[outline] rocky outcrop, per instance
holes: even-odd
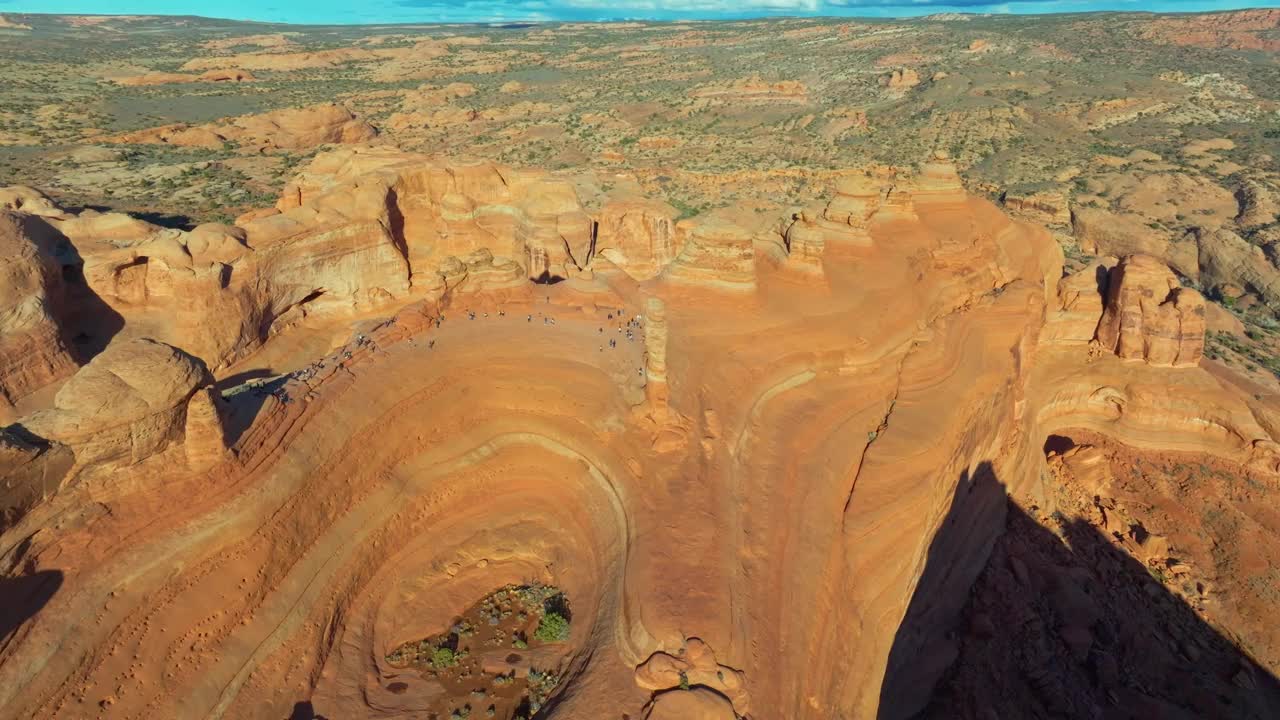
[[[811,206],[798,213],[784,232],[788,250],[788,265],[806,272],[819,273],[822,269],[822,257],[829,249],[837,254],[853,252],[871,247],[869,223],[884,201],[890,185],[889,177],[874,172],[856,172],[843,176],[835,183],[834,196],[830,202]]]
[[[675,690],[658,696],[645,716],[645,720],[733,720],[736,716],[732,705],[722,696],[709,689],[697,688],[689,690]]]
[[[1118,261],[1114,258],[1107,258],[1092,263],[1079,271],[1063,277],[1058,283],[1057,307],[1047,318],[1041,337],[1042,343],[1056,345],[1087,345],[1094,340],[1105,306],[1109,273]]]
[[[33,188],[25,186],[10,186],[0,188],[0,209],[48,218],[59,219],[70,217],[70,214],[57,207],[55,203],[41,192]]]
[[[75,454],[77,466],[100,472],[120,464],[135,464],[182,440],[186,422],[187,403],[198,388],[212,381],[203,363],[178,349],[149,339],[113,344],[83,367],[59,390],[51,409],[39,411],[22,419],[21,424],[25,430],[41,438],[67,445]]]
[[[1219,48],[1273,52],[1280,50],[1280,41],[1275,40],[1269,33],[1280,27],[1280,11],[1272,9],[1250,9],[1246,10],[1181,17],[1164,17],[1137,22],[1136,32],[1141,37],[1163,43],[1208,48]]]
[[[798,81],[769,81],[762,79],[759,74],[725,83],[718,83],[697,88],[690,92],[691,97],[720,103],[730,102],[737,103],[769,103],[802,104],[808,101],[807,85]]]
[[[1087,207],[1074,207],[1071,212],[1072,231],[1081,249],[1093,255],[1114,256],[1141,254],[1160,258],[1184,277],[1195,279],[1199,276],[1198,250],[1195,243],[1177,238],[1170,232],[1158,227],[1151,227],[1143,217],[1135,214],[1118,214],[1102,209]]]
[[[74,462],[74,455],[66,446],[44,442],[14,428],[0,429],[0,534],[21,519],[32,507],[61,490]]]
[[[79,260],[71,269],[103,313],[113,313],[162,341],[186,348],[214,368],[221,368],[257,348],[269,336],[310,313],[359,311],[407,294],[410,274],[404,253],[391,234],[384,189],[364,217],[347,215],[355,208],[351,195],[342,209],[319,207],[293,213],[276,213],[247,224],[247,228],[213,224],[201,225],[189,232],[161,228],[121,214],[85,212],[58,220],[38,220],[49,234],[64,238]]]
[[[750,230],[737,223],[733,213],[717,211],[710,214],[682,221],[676,227],[680,252],[662,275],[668,281],[737,292],[750,292],[756,288],[754,241]]]
[[[213,387],[207,386],[196,391],[191,397],[187,405],[183,436],[183,449],[189,469],[195,472],[200,472],[210,469],[228,457],[228,442],[223,414],[221,408],[223,401],[221,397]]]
[[[263,150],[305,150],[328,144],[362,143],[377,137],[377,130],[365,120],[359,118],[343,105],[328,103],[299,108],[284,109],[256,115],[247,115],[220,122],[197,126],[175,124],[103,138],[102,142],[133,144],[167,144],[181,146],[220,148],[227,142],[250,146]]]
[[[922,163],[910,189],[913,202],[918,203],[938,202],[959,205],[965,203],[966,193],[955,164],[946,151],[936,150],[929,159]]]
[[[1096,339],[1101,348],[1127,360],[1141,360],[1150,364],[1179,367],[1191,367],[1198,364],[1203,353],[1205,328],[1205,301],[1195,290],[1180,286],[1175,276],[1157,258],[1141,255],[1125,257],[1108,275],[1105,310],[1098,326]]]
[[[1260,247],[1251,244],[1230,230],[1220,229],[1214,231],[1201,231],[1196,233],[1201,274],[1200,279],[1202,286],[1220,296],[1233,298],[1244,292],[1251,293],[1274,311],[1280,310],[1280,272]]]
[[[745,678],[742,673],[734,669],[717,663],[715,654],[707,645],[697,638],[689,638],[676,654],[661,652],[655,653],[636,669],[636,684],[645,689],[658,692],[672,690],[684,686],[700,686],[712,690],[717,696],[728,699],[733,716],[742,716],[749,713],[750,707]]]
[[[65,333],[59,319],[60,306],[66,305],[60,264],[53,257],[54,247],[40,248],[29,234],[23,216],[0,211],[0,418],[9,413],[14,402],[33,391],[72,374],[78,366],[65,342]]]
[[[341,105],[330,103],[295,109],[282,110],[256,115],[249,115],[234,119],[225,127],[228,139],[241,144],[250,144],[272,149],[308,149],[325,144],[361,143],[373,139],[377,134],[376,129],[366,121],[357,117],[351,110]]]
[[[1067,200],[1061,192],[1043,191],[1031,193],[1005,193],[1001,195],[1001,203],[1011,215],[1050,226],[1070,225],[1071,215]]]
[[[911,68],[902,68],[893,71],[889,74],[881,77],[879,81],[880,85],[892,91],[897,91],[902,92],[907,90],[920,84],[921,80],[917,71]]]
[[[936,157],[919,172],[842,173],[831,198],[786,221],[738,206],[676,224],[670,263],[645,283],[613,268],[597,223],[569,183],[547,173],[391,151],[349,148],[320,155],[291,184],[276,209],[246,218],[243,227],[205,226],[188,233],[150,228],[131,240],[125,223],[93,214],[56,221],[84,254],[86,277],[132,326],[216,335],[214,350],[289,347],[279,328],[300,318],[348,331],[354,314],[375,317],[313,363],[225,401],[251,417],[229,455],[220,449],[222,403],[193,359],[157,342],[117,340],[65,386],[49,415],[33,414],[28,430],[69,444],[80,472],[109,467],[91,493],[58,493],[0,536],[0,553],[25,569],[60,568],[70,582],[0,650],[0,706],[16,717],[59,717],[85,697],[120,715],[285,717],[299,704],[328,718],[417,713],[453,692],[437,676],[392,665],[386,653],[416,639],[463,633],[455,618],[499,587],[538,583],[557,587],[571,610],[571,631],[559,642],[478,650],[486,664],[559,680],[549,717],[598,717],[603,709],[636,717],[908,718],[921,709],[957,651],[957,619],[1005,524],[1006,496],[1045,489],[1044,437],[1067,424],[1103,428],[1129,441],[1245,458],[1270,478],[1280,471],[1280,447],[1211,371],[1187,366],[1196,352],[1196,297],[1154,258],[1128,258],[1111,272],[1103,295],[1098,269],[1062,279],[1063,253],[1044,229],[1007,219],[994,204],[962,194],[951,163]],[[614,223],[626,262],[647,268],[665,249],[650,216]],[[819,260],[823,283],[789,267]],[[1122,357],[1083,349],[1094,334]]]
[[[572,184],[539,171],[518,170],[489,162],[444,162],[393,150],[353,150],[320,156],[286,190],[278,206],[288,216],[310,223],[313,208],[325,207],[349,216],[393,210],[387,223],[400,234],[416,282],[426,282],[440,262],[450,255],[460,257],[485,246],[496,259],[516,261],[532,279],[551,280],[573,276],[590,265],[597,222],[586,213]],[[353,190],[368,198],[359,211],[350,210]],[[280,219],[266,218],[256,224],[280,223]]]
[[[299,70],[336,67],[348,64],[368,62],[378,60],[382,57],[374,51],[362,48],[346,47],[312,52],[282,53],[272,53],[268,52],[213,56],[193,59],[185,63],[180,69],[186,71],[200,71],[230,68],[252,71],[283,72]]]
[[[124,86],[147,86],[171,84],[206,82],[249,82],[258,80],[250,71],[233,69],[209,70],[199,74],[153,72],[135,76],[130,76],[112,79],[116,84]]]
[[[1241,228],[1248,228],[1275,223],[1280,215],[1280,199],[1273,187],[1257,179],[1250,178],[1243,181],[1237,189],[1235,195],[1240,208],[1235,220]]]
[[[677,211],[665,202],[644,198],[612,197],[604,204],[598,215],[595,253],[622,269],[630,276],[638,280],[647,280],[657,275],[678,254],[680,247],[677,243],[676,223]]]
[[[660,297],[647,298],[644,309],[645,347],[645,392],[651,411],[660,416],[666,414],[669,397],[669,390],[667,372],[667,354],[669,338],[665,303]]]

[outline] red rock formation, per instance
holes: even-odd
[[[101,142],[135,144],[167,144],[186,146],[220,148],[227,142],[256,146],[265,150],[310,149],[324,144],[362,143],[377,136],[376,128],[356,116],[345,106],[329,103],[300,108],[279,110],[257,115],[248,115],[212,124],[197,126],[175,124],[103,138]]]
[[[1280,49],[1280,42],[1269,37],[1268,32],[1280,27],[1280,11],[1272,9],[1257,9],[1181,17],[1165,17],[1136,23],[1138,36],[1159,42],[1210,48],[1225,48],[1241,50],[1260,50],[1274,52]]]
[[[198,360],[175,348],[145,338],[129,342],[113,344],[77,372],[59,391],[51,409],[39,411],[23,419],[22,425],[37,436],[69,446],[75,452],[77,468],[98,473],[111,469],[119,463],[135,464],[162,450],[171,443],[183,439],[187,403],[197,388],[211,381],[208,371]]]
[[[179,69],[187,71],[219,70],[229,68],[251,71],[265,71],[284,72],[298,70],[335,67],[347,64],[375,61],[381,58],[376,52],[361,48],[337,48],[313,52],[285,53],[254,53],[198,58],[188,61]]]
[[[72,374],[77,365],[64,341],[64,330],[58,319],[59,306],[66,304],[60,267],[53,257],[54,247],[40,248],[29,234],[21,216],[0,211],[0,308],[4,308],[0,315],[0,417],[10,417],[14,402],[40,388]]]
[[[136,76],[131,76],[113,79],[115,83],[124,86],[147,86],[180,83],[209,82],[248,82],[258,80],[249,71],[232,69],[207,70],[199,75],[193,74],[154,72]]]
[[[767,81],[756,75],[725,83],[709,85],[695,89],[690,93],[691,97],[719,102],[752,103],[806,103],[808,99],[808,90],[804,83],[797,81]]]
[[[754,240],[752,230],[739,224],[736,220],[739,214],[729,211],[719,211],[680,222],[676,229],[680,252],[666,269],[663,276],[668,281],[733,291],[753,291],[756,285]]]
[[[711,690],[699,688],[686,691],[679,690],[658,696],[645,716],[645,720],[733,720],[736,716],[732,706],[720,695]]]
[[[269,354],[296,331],[279,328],[312,311],[346,329],[357,307],[384,316],[248,402],[209,393],[201,364],[170,346],[120,337],[62,388],[54,407],[24,423],[32,434],[67,443],[75,453],[77,484],[35,505],[0,536],[6,567],[63,572],[66,585],[0,649],[0,706],[15,717],[78,717],[86,702],[122,714],[284,718],[302,698],[326,718],[417,713],[447,691],[437,678],[391,665],[390,649],[448,631],[456,616],[499,586],[536,580],[562,589],[573,611],[566,640],[538,649],[539,667],[563,679],[552,717],[751,717],[806,718],[905,716],[920,708],[954,652],[954,623],[1004,524],[1005,492],[1045,497],[1044,437],[1063,427],[1097,428],[1133,445],[1173,446],[1248,464],[1270,478],[1280,472],[1280,449],[1239,394],[1196,366],[1196,295],[1176,287],[1157,260],[1130,257],[1114,269],[1104,306],[1095,274],[1061,279],[1062,253],[1045,230],[1009,220],[991,203],[964,195],[952,164],[936,156],[918,174],[846,173],[829,201],[814,203],[782,242],[775,221],[730,208],[678,224],[664,271],[638,283],[668,250],[651,217],[613,222],[612,259],[572,186],[547,174],[367,148],[321,154],[290,186],[276,209],[235,228],[208,225],[186,234],[89,214],[54,220],[85,258],[85,279],[127,319],[122,336],[156,328],[160,337],[206,338],[199,355],[215,367],[256,347]],[[1090,356],[1081,339],[1090,321],[1122,356]],[[246,426],[222,435],[222,417],[249,411]],[[818,258],[824,283],[791,271]],[[31,467],[33,450],[18,447],[4,456]],[[544,272],[562,274],[563,283],[529,284]]]
[[[599,214],[595,253],[622,268],[638,281],[655,277],[676,255],[680,249],[675,229],[677,211],[666,203],[645,198],[613,197],[606,202]]]
[[[893,71],[889,74],[881,77],[879,81],[880,85],[890,90],[903,91],[920,84],[920,78],[918,72],[911,68],[901,68]]]
[[[1154,365],[1193,366],[1198,364],[1203,353],[1205,324],[1204,300],[1195,290],[1181,286],[1174,275],[1158,260],[1149,256],[1137,255],[1124,258],[1109,272],[1106,306],[1097,331],[1097,340],[1104,350],[1115,353],[1123,359],[1142,360]]]
[[[1001,196],[1001,203],[1012,214],[1041,224],[1054,226],[1069,225],[1072,219],[1066,198],[1059,192],[1044,191],[1029,194],[1005,193]]]

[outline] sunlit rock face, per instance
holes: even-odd
[[[1171,271],[1157,259],[1148,256],[1136,255],[1125,258],[1109,272],[1106,307],[1097,332],[1097,341],[1104,348],[1125,359],[1143,360],[1155,365],[1196,366],[1203,353],[1205,326],[1205,301],[1195,289],[1183,288]]]
[[[545,717],[758,718],[910,717],[946,670],[955,621],[1005,522],[1005,492],[1043,494],[1045,437],[1063,426],[1093,427],[1131,442],[1176,445],[1276,472],[1276,445],[1242,400],[1193,364],[1204,341],[1194,301],[1136,257],[1063,279],[1061,252],[1044,229],[1011,221],[989,202],[966,195],[949,160],[935,155],[919,171],[850,171],[800,213],[763,219],[731,207],[677,223],[658,201],[620,199],[589,212],[572,185],[545,172],[439,160],[382,148],[322,153],[290,186],[276,207],[234,225],[172,231],[92,214],[49,219],[83,256],[85,281],[124,327],[58,391],[52,405],[21,418],[26,438],[0,437],[0,461],[31,469],[40,442],[62,453],[74,481],[24,503],[0,538],[5,567],[60,574],[62,585],[0,650],[0,716],[80,717],[86,705],[125,715],[280,718],[302,709],[327,717],[418,717],[453,692],[436,674],[406,671],[387,657],[406,643],[450,633],[459,615],[498,588],[536,582],[559,588],[572,610],[568,636],[510,662],[515,645],[476,649],[488,679],[535,661],[557,679]],[[213,390],[208,367],[222,380],[327,324],[369,318],[348,340],[265,384]],[[1176,372],[1186,392],[1173,397],[1154,391]],[[17,302],[50,286],[35,283],[7,296]]]

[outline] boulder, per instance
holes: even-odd
[[[100,468],[109,463],[136,464],[183,437],[187,402],[199,387],[213,381],[203,362],[174,347],[146,338],[111,345],[82,368],[58,391],[51,409],[36,412],[20,421],[25,430],[41,438],[61,443],[73,448],[78,466],[93,464]]]

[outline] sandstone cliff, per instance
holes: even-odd
[[[1127,257],[1063,279],[1061,251],[1045,230],[1009,219],[993,204],[965,195],[953,164],[939,154],[914,173],[884,169],[845,172],[826,197],[780,219],[730,207],[673,225],[667,206],[621,197],[590,213],[568,181],[546,173],[366,148],[319,155],[276,205],[237,226],[203,226],[185,234],[91,213],[48,219],[83,254],[85,282],[126,320],[120,335],[61,388],[52,406],[22,421],[31,436],[3,456],[34,487],[40,440],[74,453],[74,488],[53,479],[0,536],[0,567],[65,574],[65,584],[0,652],[0,717],[78,717],[81,698],[113,713],[279,718],[303,699],[323,716],[414,715],[447,695],[438,679],[391,664],[391,649],[449,630],[458,614],[499,586],[537,581],[564,591],[574,618],[566,640],[537,649],[540,666],[560,679],[551,717],[595,717],[605,710],[640,717],[907,717],[920,710],[958,652],[955,624],[1005,525],[1006,494],[1052,506],[1043,444],[1063,428],[1092,428],[1135,446],[1171,447],[1245,465],[1266,478],[1280,472],[1280,450],[1244,396],[1196,365],[1203,342],[1203,301],[1153,258]],[[347,340],[236,394],[211,391],[206,369],[261,368],[311,326],[350,328],[354,317],[373,317]],[[249,416],[233,433],[225,417]]]

